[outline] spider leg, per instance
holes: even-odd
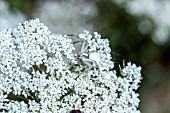
[[[83,53],[87,50],[88,46],[87,46],[85,41],[84,40],[82,44],[81,51],[79,52]]]
[[[97,63],[93,60],[86,58],[81,59],[83,60],[86,65],[89,65],[87,66],[91,68],[97,66]]]
[[[79,52],[83,52],[84,51],[85,43],[84,41],[82,44],[81,51]]]

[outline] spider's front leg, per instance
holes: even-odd
[[[80,52],[81,57],[83,57],[83,55],[87,56],[88,55],[84,53],[87,52],[88,48],[88,45],[86,43],[88,42],[84,41],[83,40],[82,46]]]

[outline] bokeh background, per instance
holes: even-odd
[[[89,32],[98,31],[104,38],[108,38],[110,41],[110,46],[112,49],[112,56],[115,63],[115,68],[118,68],[118,64],[123,64],[123,59],[127,62],[130,61],[139,65],[143,68],[142,72],[143,78],[141,86],[139,90],[141,103],[139,108],[142,113],[170,113],[170,45],[170,0],[0,0],[0,29],[11,27],[14,27],[18,24],[16,23],[35,18],[38,18],[49,27],[50,30],[55,33],[70,34],[76,34],[81,33],[85,29],[91,31]]]

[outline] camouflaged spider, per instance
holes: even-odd
[[[77,54],[77,59],[81,65],[85,67],[86,65],[88,67],[88,71],[90,68],[90,70],[96,68],[98,68],[98,64],[100,57],[99,53],[95,52],[89,52],[88,54],[88,47],[89,47],[86,41],[84,40],[83,42],[82,40],[82,44],[80,52]]]
[[[72,35],[68,35],[66,36],[71,36],[73,40],[77,40],[78,41],[73,42],[73,46],[75,44],[79,44],[77,43],[82,44],[76,48],[79,48],[81,45],[81,49],[76,52],[76,58],[78,62],[78,64],[80,67],[81,65],[84,71],[88,71],[94,69],[98,69],[99,67],[99,65],[98,65],[100,61],[100,54],[97,52],[90,52],[88,51],[89,47],[88,42],[86,40],[78,38],[80,37],[75,35],[74,35],[70,34]],[[73,69],[75,66],[72,66]]]

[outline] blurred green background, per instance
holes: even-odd
[[[157,8],[158,17],[155,17],[151,15],[147,15],[134,7],[135,8],[131,7],[131,0],[121,0],[117,2],[119,0],[96,0],[92,1],[88,0],[82,0],[78,1],[74,0],[35,0],[7,0],[5,1],[1,0],[0,5],[0,24],[1,28],[8,27],[22,21],[34,18],[40,18],[40,20],[50,27],[53,32],[60,33],[73,33],[77,34],[85,29],[92,31],[90,32],[97,31],[105,38],[108,38],[110,42],[110,46],[112,49],[112,56],[115,63],[116,68],[118,64],[122,64],[123,59],[127,62],[130,61],[139,65],[143,68],[142,72],[143,78],[141,86],[139,90],[141,103],[139,108],[142,113],[170,113],[170,49],[170,43],[169,28],[170,20],[168,24],[169,17],[165,17],[170,15],[170,11],[168,8],[169,14],[163,16],[158,13],[161,8],[149,2],[157,2],[154,0],[144,0],[145,2],[149,1],[148,7],[152,4],[153,9]],[[162,22],[161,20],[155,21],[160,16],[162,16],[162,18],[167,19]],[[156,29],[167,31],[159,33]],[[135,14],[132,12],[139,11]],[[170,2],[166,1],[168,2],[170,8]],[[165,23],[166,27],[163,26]],[[166,25],[165,21],[168,23]],[[159,29],[160,25],[162,27]],[[128,7],[130,7],[130,11]]]

